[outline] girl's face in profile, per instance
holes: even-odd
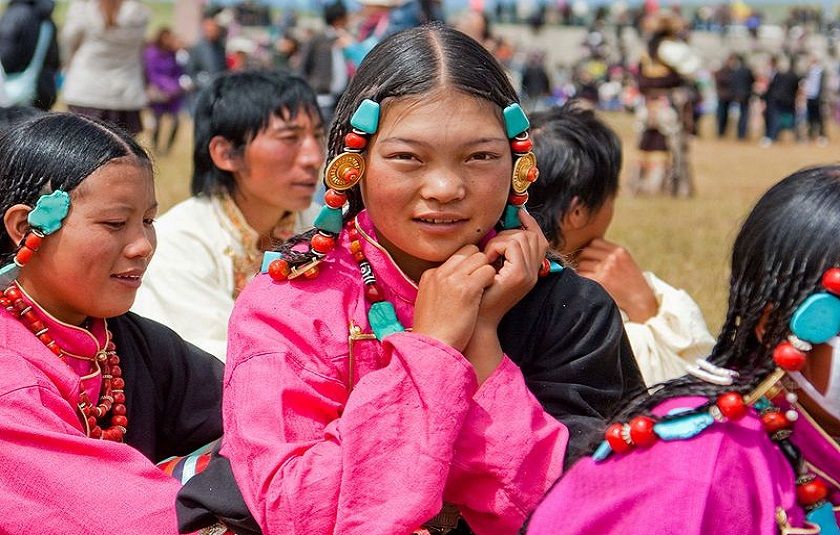
[[[464,245],[478,243],[497,223],[507,201],[512,173],[512,157],[499,106],[489,101],[451,90],[441,90],[415,98],[405,98],[384,104],[377,134],[371,140],[365,175],[360,184],[363,200],[382,243],[402,269],[416,280],[425,269],[442,263]]]
[[[22,270],[18,279],[28,293],[46,310],[60,320],[75,325],[81,324],[88,316],[109,318],[127,312],[133,303],[136,292],[156,244],[153,222],[157,210],[152,171],[132,158],[119,158],[106,164],[95,171],[71,192],[70,210],[60,230],[45,238],[39,250]]]

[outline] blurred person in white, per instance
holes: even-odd
[[[140,112],[147,104],[142,58],[146,30],[150,14],[149,9],[137,0],[73,0],[69,5],[64,25],[61,32],[61,42],[65,53],[66,76],[63,89],[63,97],[70,111],[112,123],[135,135],[143,130]]]
[[[612,219],[622,155],[620,141],[614,132],[597,118],[594,113],[572,102],[563,107],[531,115],[534,150],[541,169],[540,179],[529,190],[528,210],[537,220],[553,247],[566,257],[579,274],[599,282],[619,306],[629,340],[645,382],[650,385],[683,375],[687,364],[708,354],[714,342],[698,306],[685,291],[671,287],[650,272],[642,271],[626,248],[603,239]]]
[[[314,92],[301,78],[282,72],[244,72],[227,73],[216,78],[199,94],[195,109],[192,196],[172,208],[156,222],[158,246],[132,310],[167,325],[187,340],[224,361],[226,354],[228,320],[237,296],[260,269],[263,253],[312,225],[320,207],[312,201],[324,158],[324,128]]]

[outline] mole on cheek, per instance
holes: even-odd
[[[482,234],[483,233],[483,229],[479,227],[479,228],[476,229],[476,233],[478,234]]]

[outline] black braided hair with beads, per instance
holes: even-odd
[[[719,336],[708,360],[714,364],[737,371],[741,375],[732,386],[712,385],[689,375],[653,386],[648,391],[632,398],[617,413],[612,421],[625,422],[638,414],[650,415],[650,410],[668,398],[683,396],[701,396],[713,398],[724,392],[748,393],[776,368],[772,355],[774,348],[790,334],[789,322],[796,309],[807,297],[820,289],[820,279],[828,268],[840,265],[840,165],[803,169],[783,179],[762,196],[745,221],[735,241],[732,257],[728,310]],[[763,332],[760,340],[756,332],[761,325]],[[706,411],[710,406],[705,405],[695,412]]]
[[[498,106],[500,115],[503,108],[519,99],[506,74],[495,58],[479,43],[457,30],[439,23],[432,23],[396,33],[379,43],[366,57],[337,105],[329,134],[327,162],[344,150],[344,136],[351,130],[350,119],[363,100],[368,99],[381,104],[389,98],[420,97],[442,87],[494,102]],[[316,259],[315,254],[292,251],[296,245],[308,242],[317,231],[311,230],[294,237],[276,249],[292,267],[299,266]],[[348,195],[349,208],[344,215],[344,222],[353,219],[364,207],[358,185],[343,193]]]
[[[100,167],[117,158],[128,157],[136,158],[141,164],[151,168],[152,164],[148,154],[128,133],[113,125],[71,113],[48,113],[30,119],[10,127],[0,134],[0,214],[4,214],[12,205],[21,204],[34,206],[40,196],[60,189],[69,193]],[[18,244],[12,242],[4,226],[0,226],[0,265],[7,263],[14,254]]]

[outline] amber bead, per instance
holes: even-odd
[[[287,279],[290,272],[290,268],[287,261],[280,259],[274,259],[269,265],[268,272],[271,278],[276,281],[282,281]]]
[[[320,271],[320,269],[318,266],[314,266],[308,270],[303,274],[304,278],[308,279],[310,280],[315,278],[319,275]]]

